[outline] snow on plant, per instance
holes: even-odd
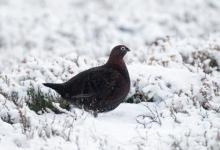
[[[220,2],[211,0],[201,1],[180,0],[176,1],[164,0],[147,1],[143,0],[129,1],[125,0],[115,1],[104,0],[96,1],[64,0],[66,1],[44,0],[36,1],[30,0],[8,1],[0,0],[0,100],[0,147],[7,149],[76,149],[80,150],[97,149],[143,150],[148,149],[158,150],[175,149],[183,150],[206,149],[220,150],[220,144],[220,66],[220,51],[219,24]],[[98,118],[94,118],[91,114],[67,104],[53,91],[43,87],[42,82],[65,82],[73,76],[86,69],[104,64],[108,57],[110,48],[120,43],[127,45],[132,50],[125,58],[131,78],[131,88],[128,98],[118,108],[111,112],[100,114]]]

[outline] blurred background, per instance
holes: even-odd
[[[53,0],[0,0],[0,48],[1,56],[5,57],[5,53],[11,57],[16,57],[30,53],[34,55],[45,55],[45,51],[50,54],[62,55],[63,53],[75,52],[88,55],[91,57],[102,56],[106,56],[112,47],[120,43],[125,44],[133,50],[144,49],[154,41],[159,38],[164,38],[167,36],[175,38],[185,38],[190,37],[203,38],[220,32],[220,0],[132,0]]]

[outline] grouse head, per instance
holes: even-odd
[[[130,49],[128,48],[124,45],[117,45],[119,46],[115,46],[112,50],[110,54],[110,55],[109,59],[107,63],[114,64],[119,64],[124,63],[123,58]]]
[[[128,48],[124,45],[117,45],[119,46],[115,46],[112,50],[110,56],[111,57],[121,58],[121,59],[125,56],[128,51],[130,51],[129,48]]]

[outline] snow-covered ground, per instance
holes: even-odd
[[[220,21],[219,17],[220,11],[220,0],[214,0],[76,0],[0,0],[0,129],[0,150],[18,150],[22,149],[33,150],[139,150],[220,150]],[[57,114],[50,112],[39,115],[29,108],[27,104],[27,91],[31,86],[41,89],[43,93],[53,92],[42,86],[42,82],[63,82],[80,72],[91,67],[102,65],[107,59],[111,48],[118,44],[125,44],[132,50],[125,58],[132,82],[128,99],[132,99],[136,102],[145,101],[137,104],[124,103],[111,112],[101,114],[96,118],[84,111],[74,108],[68,113]]]

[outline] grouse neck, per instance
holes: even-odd
[[[118,59],[112,58],[110,57],[106,64],[112,66],[117,66],[117,68],[121,68],[122,69],[126,68],[126,66],[124,60],[122,58]]]

